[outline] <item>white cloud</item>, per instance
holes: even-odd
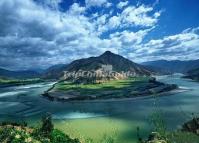
[[[58,11],[59,9],[59,4],[64,0],[47,0],[43,1],[39,1],[37,2],[43,4],[43,6],[47,6],[48,7],[52,10]]]
[[[137,32],[132,32],[128,31],[118,32],[115,33],[110,35],[111,38],[114,39],[115,39],[122,42],[122,46],[126,46],[128,48],[129,46],[129,49],[132,45],[136,45],[141,43],[143,39],[150,30],[148,29],[146,30],[141,30]]]
[[[2,43],[0,51],[1,61],[6,61],[1,58],[8,59],[10,54],[12,66],[22,66],[31,65],[26,63],[31,61],[32,62],[34,58],[38,59],[36,63],[34,64],[36,67],[41,66],[45,67],[56,63],[62,62],[65,63],[70,61],[67,61],[74,58],[75,54],[70,49],[76,49],[76,51],[81,51],[82,48],[91,48],[92,44],[88,42],[90,39],[94,39],[95,36],[93,24],[89,22],[89,18],[85,17],[82,13],[84,12],[84,8],[75,3],[71,7],[66,13],[60,13],[62,12],[52,10],[47,7],[40,6],[30,0],[4,0],[0,2],[0,16],[3,21],[0,21],[0,43]],[[40,39],[42,42],[34,42],[35,38]],[[5,53],[5,48],[8,54],[6,58],[2,53]],[[84,49],[82,52],[76,54],[76,56],[86,52]],[[21,60],[20,64],[16,64],[15,61],[19,62],[20,58]],[[48,43],[56,43],[50,45],[50,47]],[[96,49],[92,49],[88,53],[93,51]],[[13,37],[17,35],[17,39]],[[15,51],[19,51],[17,55]],[[18,60],[14,60],[13,58],[18,59]],[[48,62],[51,60],[53,62]],[[6,15],[3,13],[7,13]],[[50,54],[46,54],[49,52]]]
[[[109,28],[111,28],[117,27],[121,24],[120,17],[116,16],[115,16],[114,16],[110,18],[109,21],[109,26],[108,24]]]
[[[113,4],[109,2],[107,2],[105,6],[107,7],[105,8],[108,8],[112,6]]]
[[[87,8],[97,6],[98,7],[103,5],[104,4],[108,4],[109,7],[110,3],[109,4],[107,0],[85,0],[86,7],[89,7]]]
[[[127,6],[129,2],[127,1],[122,1],[117,4],[117,8],[121,9],[126,6]]]
[[[126,31],[113,33],[108,39],[101,39],[98,35],[121,24],[121,16],[115,16],[111,17],[107,14],[100,15],[95,13],[94,22],[91,17],[84,16],[86,8],[79,5],[80,4],[75,3],[64,13],[50,9],[37,4],[30,0],[23,1],[19,0],[14,1],[12,0],[4,1],[6,0],[0,2],[0,14],[7,12],[9,16],[1,14],[1,18],[6,20],[1,21],[1,25],[6,25],[0,30],[1,35],[0,40],[2,44],[1,53],[2,59],[7,53],[7,57],[14,58],[17,60],[7,60],[11,62],[9,63],[14,65],[14,61],[27,61],[19,63],[23,64],[17,66],[28,66],[31,60],[31,64],[37,66],[43,65],[44,67],[49,66],[49,64],[61,63],[65,63],[80,57],[97,55],[102,52],[108,50],[116,52],[116,49],[126,48],[132,45],[141,43],[141,42],[148,31],[144,30],[141,30],[137,32]],[[8,24],[10,28],[6,28]],[[18,36],[15,38],[16,32]],[[5,61],[3,58],[1,61]],[[34,63],[33,61],[38,61]]]
[[[100,12],[96,12],[88,17],[87,7],[80,6],[77,2],[71,5],[69,9],[64,12],[55,10],[50,7],[43,4],[38,4],[31,0],[1,0],[0,3],[0,48],[0,66],[17,69],[35,67],[47,67],[54,64],[63,63],[67,63],[73,60],[78,59],[83,57],[96,56],[107,50],[117,53],[119,49],[121,55],[128,57],[134,61],[140,62],[148,60],[154,60],[162,58],[167,59],[179,59],[184,60],[191,59],[195,59],[199,57],[199,28],[190,28],[185,30],[178,34],[174,35],[166,36],[161,39],[155,39],[148,41],[143,40],[156,25],[161,14],[161,12],[155,10],[151,7],[143,5],[135,6],[127,6],[119,13],[115,14],[108,11],[106,13]],[[105,6],[108,1],[102,0],[101,4],[95,6]],[[133,31],[131,27],[136,27],[137,30]],[[94,6],[95,0],[91,6]],[[106,37],[102,37],[103,33]]]
[[[85,7],[81,7],[78,3],[74,3],[70,8],[68,12],[72,15],[79,15],[85,12],[86,8]]]
[[[138,7],[130,6],[124,9],[122,13],[121,14],[121,18],[124,24],[129,24],[129,25],[133,24],[137,26],[146,26],[144,27],[152,26],[156,24],[158,20],[159,15],[160,17],[160,12],[156,12],[156,13],[150,16],[149,13],[153,11],[153,8],[151,7],[149,7],[142,5]]]
[[[148,61],[160,59],[171,60],[189,60],[198,59],[199,55],[199,27],[195,28],[187,29],[178,34],[169,36],[167,36],[161,39],[151,40],[148,42],[144,44],[143,43],[136,46],[134,50],[134,53],[130,53],[129,56],[129,57],[133,57],[137,59],[137,61],[141,62],[144,61]]]
[[[159,16],[160,18],[161,12],[154,12],[153,8],[152,7],[148,7],[144,5],[141,5],[137,7],[131,6],[129,6],[123,9],[122,12],[118,13],[117,14],[112,16],[105,14],[106,16],[106,22],[99,24],[99,22],[97,20],[95,21],[98,32],[99,35],[111,30],[115,30],[126,29],[134,27],[143,27],[147,29],[155,26],[158,21]],[[97,18],[101,19],[102,15]]]

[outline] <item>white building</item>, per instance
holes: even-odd
[[[102,65],[101,68],[102,66],[102,71],[107,72],[109,72],[113,70],[113,69],[112,65]]]

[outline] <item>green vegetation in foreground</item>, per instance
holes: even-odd
[[[199,137],[197,131],[199,128],[199,123],[194,121],[199,121],[199,118],[194,118],[190,121],[186,123],[183,125],[181,130],[173,131],[168,131],[166,127],[165,121],[163,119],[161,114],[159,113],[154,113],[152,116],[151,120],[154,127],[154,129],[152,130],[156,131],[151,133],[153,134],[150,134],[147,141],[143,141],[143,140],[139,135],[139,131],[138,134],[138,143],[198,143],[199,141]]]
[[[0,86],[3,85],[1,86],[6,85],[21,85],[32,84],[40,82],[43,82],[43,80],[39,78],[29,79],[10,79],[0,78]]]
[[[48,115],[44,117],[43,117],[41,126],[36,127],[38,128],[33,128],[27,127],[27,125],[26,124],[8,123],[2,123],[0,127],[0,142],[3,143],[79,143],[81,142],[77,139],[72,139],[67,135],[62,132],[62,131],[55,129],[51,121],[51,117],[52,116]]]
[[[155,127],[152,129],[153,133],[147,138],[149,132],[143,132],[142,129],[148,125],[141,122],[137,123],[136,122],[124,121],[118,119],[104,118],[105,117],[99,118],[83,119],[59,121],[61,120],[55,120],[53,125],[50,118],[46,118],[48,116],[42,119],[42,124],[33,128],[29,127],[25,124],[17,124],[5,123],[0,125],[0,142],[5,143],[81,143],[141,143],[199,143],[199,137],[195,134],[188,132],[177,131],[169,132],[166,130],[164,122],[158,116],[154,117],[154,123],[153,123]],[[138,138],[140,133],[145,139]],[[77,139],[71,139],[73,138],[79,138]],[[140,128],[137,127],[139,124]]]
[[[117,119],[103,117],[97,118],[82,119],[70,120],[56,120],[54,121],[55,125],[56,128],[68,134],[72,137],[76,137],[80,139],[83,143],[198,143],[199,141],[199,137],[195,134],[189,132],[177,131],[168,131],[165,123],[161,118],[161,114],[160,116],[156,114],[149,118],[154,121],[150,124],[153,124],[151,131],[155,131],[151,134],[149,136],[149,125],[142,122],[137,122],[125,121]],[[139,136],[137,136],[138,130],[137,126],[139,126],[140,131],[139,132],[140,135],[143,139],[139,142]],[[164,142],[159,142],[162,140]],[[148,131],[146,131],[146,127],[147,129]],[[147,140],[150,139],[150,141]]]

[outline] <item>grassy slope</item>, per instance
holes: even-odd
[[[196,135],[192,133],[186,132],[181,132],[177,131],[179,132],[173,132],[169,133],[168,137],[167,137],[171,142],[176,143],[198,143],[199,141],[199,136]]]
[[[80,88],[85,89],[95,89],[108,88],[112,87],[111,88],[121,89],[120,88],[126,87],[132,84],[137,84],[142,82],[146,82],[148,78],[140,77],[138,78],[131,78],[123,80],[114,80],[107,82],[106,82],[99,84],[83,84],[77,85],[69,82],[67,83],[61,83],[57,85],[56,89],[61,90],[67,90]]]
[[[134,88],[145,86],[148,82],[148,78],[140,77],[138,78],[132,78],[124,80],[114,80],[99,84],[81,84],[79,85],[68,82],[63,82],[56,85],[55,90],[62,91],[73,91],[81,93],[79,94],[82,95],[101,95],[104,93],[109,92],[113,92],[114,94],[119,96],[121,93],[121,91],[123,95],[125,91],[136,89]]]

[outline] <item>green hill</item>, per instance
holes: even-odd
[[[93,57],[82,59],[76,60],[67,65],[63,65],[57,68],[57,66],[53,69],[52,67],[44,73],[44,78],[59,78],[63,75],[63,71],[76,72],[80,70],[89,71],[93,70],[94,71],[99,70],[102,66],[103,65],[110,65],[112,66],[112,70],[116,72],[125,72],[129,71],[136,74],[137,75],[144,75],[148,76],[152,74],[152,72],[145,67],[141,65],[135,63],[119,55],[113,53],[109,51],[107,51],[101,55],[97,57]]]

